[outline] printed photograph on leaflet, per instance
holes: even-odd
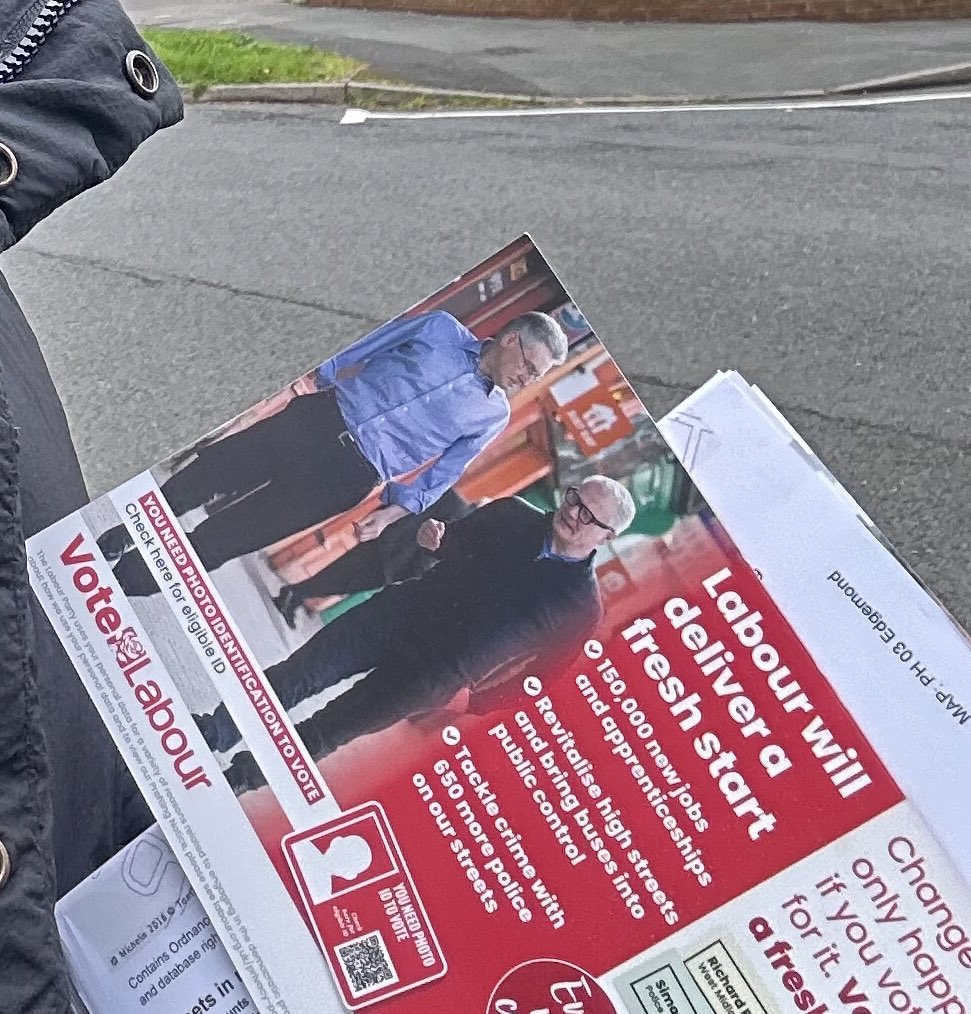
[[[568,1009],[587,995],[590,1009],[613,1009],[603,985],[617,966],[897,804],[902,794],[689,479],[626,379],[535,245],[525,236],[217,431],[94,503],[32,550],[33,580],[90,686],[102,678],[77,630],[110,647],[149,759],[169,780],[156,810],[198,808],[232,790],[264,862],[247,866],[246,897],[261,899],[282,888],[334,979],[324,1010],[382,1005],[391,1011]],[[250,920],[251,948],[271,975],[290,958],[280,937]],[[244,859],[246,837],[238,827],[205,857],[225,881]],[[280,997],[314,979],[289,968],[274,976]],[[207,831],[231,817],[220,803],[188,825]],[[74,588],[76,623],[56,617],[63,587]],[[200,850],[188,839],[175,852],[192,864]],[[248,950],[230,950],[238,968]]]

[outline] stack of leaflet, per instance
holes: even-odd
[[[656,425],[530,238],[523,238],[211,435],[30,540],[31,582],[159,822],[59,903],[57,917],[78,1000],[90,1014],[320,1014],[365,1008],[403,1014],[971,1014],[971,640],[766,396],[735,373],[719,373]],[[233,518],[280,524],[251,510],[270,484],[245,487],[255,462],[239,455],[225,495],[197,505],[184,497],[193,461],[219,463],[221,447],[252,445],[322,402],[337,424],[342,483],[371,468],[374,484],[260,550],[216,556],[210,533],[260,546]],[[437,438],[413,421],[427,401],[459,384],[500,420],[450,476],[459,504],[417,502],[380,533],[373,520],[420,488],[440,494],[430,475],[452,467],[455,446],[409,475],[381,476],[379,456]],[[352,400],[374,378],[403,402],[362,421]],[[524,313],[564,336],[563,363],[537,353]],[[491,379],[467,370],[486,347]]]

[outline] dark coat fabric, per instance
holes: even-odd
[[[360,629],[393,629],[394,651],[433,663],[436,672],[453,672],[461,685],[476,686],[516,660],[530,658],[539,670],[576,649],[601,619],[602,605],[592,557],[575,563],[541,556],[552,518],[517,496],[496,500],[448,526],[438,554],[439,564],[417,582],[391,586],[357,609],[344,614],[348,623],[359,621]]]
[[[150,822],[149,812],[138,795],[82,685],[32,595],[27,583],[24,538],[81,506],[87,497],[66,420],[37,341],[4,279],[0,278],[0,837],[13,862],[9,880],[0,890],[0,1013],[5,1014],[66,1014],[71,1010],[70,991],[52,912],[54,900],[84,878]],[[144,139],[182,117],[178,89],[114,0],[84,0],[68,8],[18,75],[0,83],[0,142],[14,151],[18,175],[0,193],[0,249],[8,248],[67,200],[114,174]],[[46,4],[0,0],[0,61],[14,54]],[[146,98],[134,90],[125,74],[126,55],[138,49],[151,57],[162,79],[156,95]]]

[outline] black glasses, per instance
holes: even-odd
[[[582,524],[587,525],[593,524],[602,529],[612,532],[614,531],[613,527],[600,521],[584,503],[581,497],[579,487],[570,485],[565,492],[565,500],[568,505],[578,509],[577,513],[579,519]]]
[[[522,338],[517,332],[517,339],[522,359],[530,382],[534,382],[539,379],[541,375],[535,364],[530,361],[526,355]]]

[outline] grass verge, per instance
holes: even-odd
[[[197,98],[209,86],[223,84],[350,82],[346,94],[347,103],[370,109],[418,110],[437,108],[510,108],[520,103],[470,96],[428,95],[412,92],[396,93],[392,90],[381,92],[354,88],[353,80],[408,88],[408,83],[377,75],[363,62],[315,47],[260,40],[235,31],[173,28],[145,28],[143,34],[179,83],[191,89]]]
[[[376,111],[384,110],[393,111],[411,111],[457,109],[505,109],[518,108],[527,104],[512,100],[485,98],[457,95],[456,96],[388,91],[374,91],[370,89],[356,88],[353,82],[347,86],[345,96],[347,104],[360,108]],[[361,79],[374,84],[389,83],[376,79],[365,78]],[[392,83],[400,87],[401,83],[396,81]]]
[[[313,47],[258,40],[234,31],[167,28],[146,28],[143,34],[179,83],[197,89],[217,84],[342,82],[363,71],[366,65],[360,61]]]

